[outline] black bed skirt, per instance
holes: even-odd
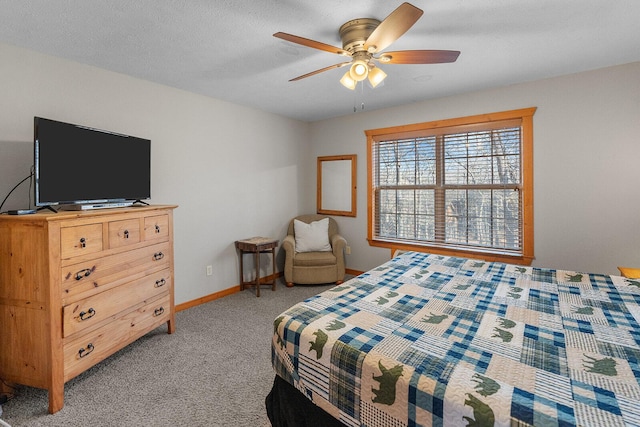
[[[268,417],[273,427],[344,427],[344,425],[308,399],[294,387],[276,374],[273,386],[265,401]]]

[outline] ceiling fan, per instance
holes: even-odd
[[[350,65],[349,69],[343,76],[340,81],[344,86],[352,90],[356,87],[357,83],[367,78],[374,88],[386,78],[386,74],[377,66],[376,62],[392,64],[430,64],[455,62],[459,55],[460,51],[440,50],[410,50],[386,52],[381,52],[395,41],[414,25],[423,14],[422,10],[406,2],[396,9],[382,21],[372,18],[363,18],[351,20],[342,25],[339,30],[339,34],[342,41],[342,48],[335,47],[321,42],[282,32],[277,32],[272,36],[288,41],[316,49],[344,56],[351,57],[351,60],[326,67],[294,78],[288,81],[295,81],[318,74],[325,71]]]

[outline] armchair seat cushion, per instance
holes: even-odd
[[[319,251],[317,252],[311,252],[297,253],[293,260],[293,266],[304,266],[308,267],[336,265],[336,258],[332,252]]]

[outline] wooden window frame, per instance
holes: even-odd
[[[453,256],[459,256],[524,265],[530,265],[534,257],[533,187],[533,116],[537,107],[492,113],[377,129],[365,130],[367,141],[367,239],[371,246],[389,248],[392,254],[399,250],[413,250]],[[521,176],[522,206],[521,210],[522,222],[522,249],[517,255],[506,251],[479,248],[457,248],[452,246],[398,239],[383,239],[375,236],[375,200],[373,152],[375,142],[437,134],[447,128],[463,132],[476,129],[490,128],[492,123],[511,120],[521,125]]]

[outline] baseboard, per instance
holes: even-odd
[[[219,299],[232,294],[236,293],[240,291],[240,285],[235,286],[227,289],[186,302],[175,305],[175,311],[177,312],[191,308],[214,300]]]
[[[231,295],[235,293],[240,292],[240,285],[237,285],[230,288],[189,301],[175,305],[175,311],[178,312],[184,310],[222,298]],[[274,279],[274,274],[268,276],[260,278],[260,283],[271,283]],[[280,272],[275,275],[275,279],[283,276],[283,272]]]
[[[344,271],[348,274],[355,276],[357,276],[364,273],[364,271],[355,270],[351,269],[347,269]]]
[[[240,292],[240,285],[237,285],[230,288],[186,302],[176,305],[175,308],[176,312],[184,310],[222,298],[238,292]],[[362,271],[350,269],[346,269],[345,272],[356,277],[364,272]],[[270,275],[260,279],[261,283],[272,282],[274,275]],[[276,275],[276,279],[283,276],[283,272],[278,272]]]

